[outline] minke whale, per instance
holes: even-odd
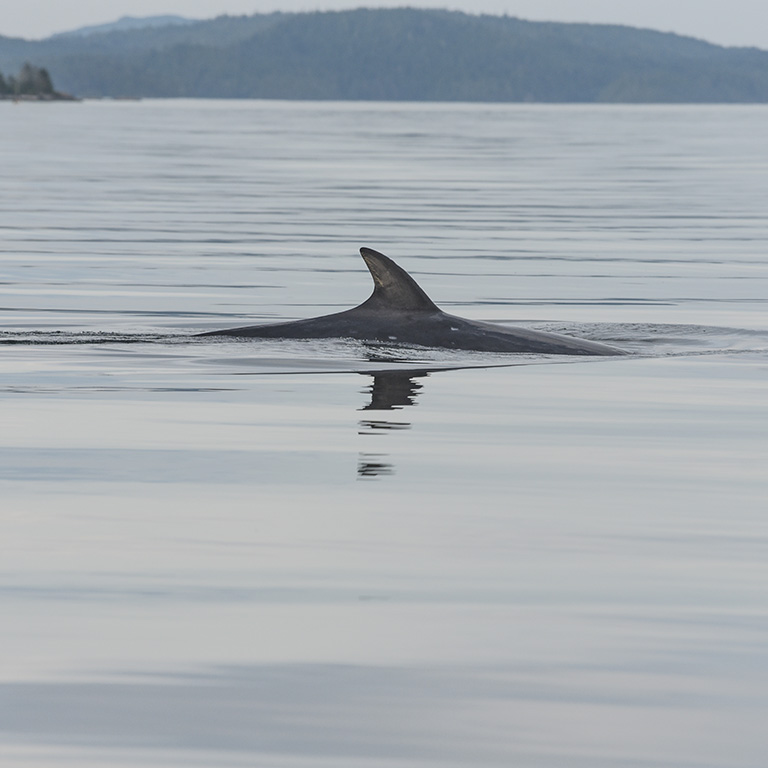
[[[199,336],[227,336],[275,339],[351,338],[356,340],[486,352],[517,353],[538,353],[564,355],[609,356],[625,354],[620,350],[600,343],[568,336],[465,319],[442,311],[407,272],[382,253],[363,247],[360,252],[373,278],[374,290],[367,300],[355,308],[319,317],[287,322],[240,327],[206,332]]]

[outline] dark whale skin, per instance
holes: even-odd
[[[249,326],[206,332],[200,336],[229,336],[254,338],[288,339],[350,338],[364,341],[389,342],[430,347],[488,352],[599,356],[615,356],[624,354],[621,350],[600,343],[563,335],[474,321],[446,313],[439,309],[409,274],[386,256],[370,248],[361,248],[360,252],[374,279],[374,291],[367,300],[355,308],[319,317],[289,322]]]

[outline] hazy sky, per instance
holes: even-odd
[[[618,23],[686,34],[726,45],[752,45],[768,49],[768,0],[411,0],[258,0],[26,0],[22,3],[1,0],[0,7],[15,5],[13,13],[0,13],[0,35],[36,38],[86,25],[113,21],[124,15],[143,16],[165,14],[176,14],[194,18],[209,18],[222,14],[248,14],[275,10],[296,11],[389,6],[441,7],[472,12],[502,13],[537,20],[580,21],[603,23]]]

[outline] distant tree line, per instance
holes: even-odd
[[[21,68],[18,75],[5,77],[0,71],[0,98],[20,98],[52,99],[72,98],[56,91],[49,73],[46,68],[34,66],[27,62]]]
[[[170,97],[514,102],[768,103],[768,51],[751,48],[726,48],[688,37],[621,26],[532,22],[509,16],[479,15],[404,7],[327,12],[258,14],[173,25],[56,36],[37,42],[0,36],[0,68],[9,71],[30,60],[50,68],[61,88],[85,97]],[[36,87],[20,83],[34,81],[31,70],[14,78],[13,89]],[[47,98],[19,93],[12,98]]]

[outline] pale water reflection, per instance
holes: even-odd
[[[768,218],[768,112],[763,108],[238,103],[171,101],[1,108],[3,121],[0,293],[0,757],[3,768],[238,766],[406,768],[444,766],[763,768],[768,710],[768,396]],[[574,360],[369,346],[350,341],[263,343],[193,339],[200,330],[320,315],[354,305],[371,284],[356,251],[367,244],[400,259],[438,303],[457,314],[600,340],[630,352],[624,359]]]

